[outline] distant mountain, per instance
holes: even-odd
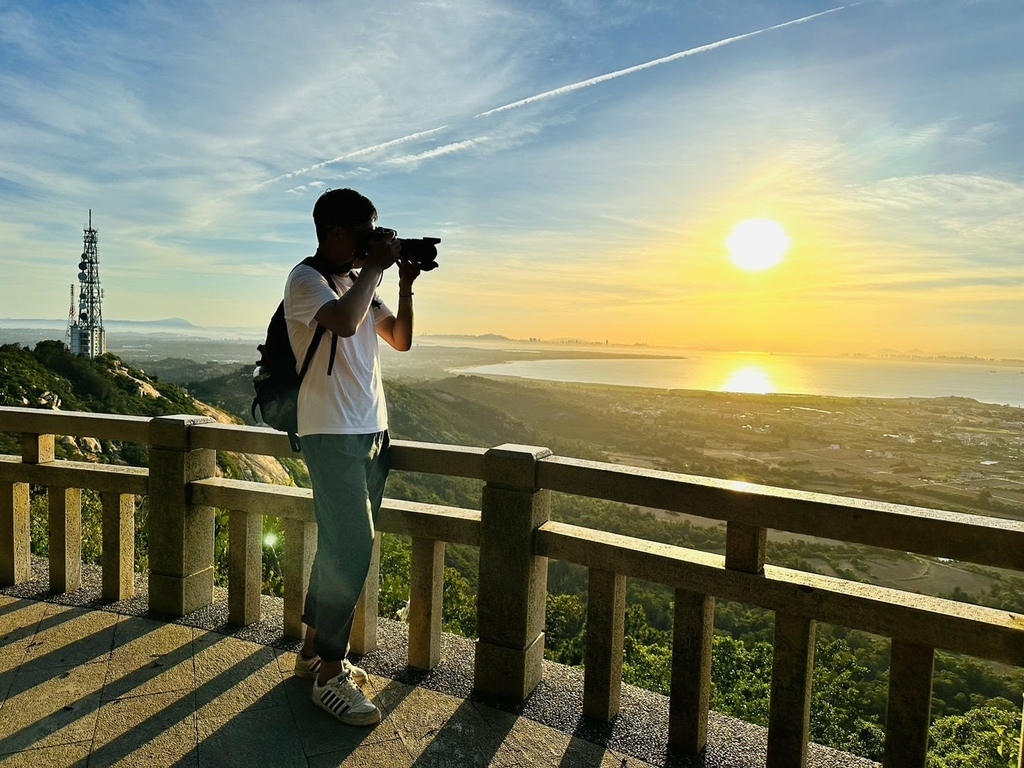
[[[172,328],[183,328],[194,329],[198,327],[183,318],[168,318],[157,320],[120,320],[108,319],[104,321],[104,328],[124,327],[137,329],[156,326]],[[0,327],[7,328],[63,328],[67,326],[67,320],[38,318],[33,319],[11,318],[0,318]]]
[[[151,327],[172,328],[198,330],[199,327],[182,318],[168,318],[159,320],[109,320],[104,323],[106,327],[111,328],[139,329]]]
[[[509,342],[516,341],[504,335],[496,334],[482,334],[478,335],[458,334],[427,334],[418,336],[418,339],[440,339],[470,341],[476,340],[485,341],[491,341]]]
[[[200,332],[204,331],[217,332],[230,331],[247,333],[261,331],[265,331],[265,328],[249,327],[214,327],[200,326],[180,317],[152,320],[114,319],[106,318],[102,323],[107,330],[118,330],[137,332],[144,332],[148,330],[178,330],[192,332]],[[66,329],[67,319],[41,318],[0,318],[0,329]]]

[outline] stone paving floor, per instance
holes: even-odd
[[[310,703],[310,682],[291,675],[294,653],[195,627],[157,621],[147,618],[0,595],[0,766],[173,766],[180,767],[245,766],[485,767],[554,766],[561,768],[640,768],[649,764],[520,716],[461,698],[371,674],[368,689],[385,718],[373,729],[345,727]]]
[[[101,600],[102,569],[83,564],[81,588],[65,594],[49,591],[47,560],[33,557],[33,579],[15,586],[0,588],[0,766],[245,766],[341,766],[475,768],[526,766],[561,768],[763,768],[766,749],[766,729],[712,711],[709,715],[707,748],[698,755],[682,755],[667,749],[668,703],[666,696],[623,684],[621,711],[611,723],[601,723],[582,716],[583,670],[545,661],[542,681],[525,703],[487,701],[473,690],[474,641],[449,634],[442,635],[442,662],[429,672],[407,666],[408,625],[381,618],[375,650],[357,661],[371,674],[369,691],[385,718],[375,729],[347,728],[309,701],[310,682],[291,676],[297,641],[284,637],[282,600],[261,595],[261,620],[242,628],[228,623],[227,591],[216,587],[212,605],[170,622],[148,616],[145,575],[137,574],[135,597],[114,604]],[[878,764],[811,743],[807,768],[878,768]]]

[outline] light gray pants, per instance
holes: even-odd
[[[303,622],[316,629],[315,650],[324,662],[339,661],[347,656],[355,608],[368,573],[375,533],[375,526],[389,469],[389,437],[387,431],[374,434],[352,435],[322,434],[302,436],[300,442],[312,482],[315,515],[318,527],[318,542],[304,607]]]

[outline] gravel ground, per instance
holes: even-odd
[[[758,768],[765,764],[766,729],[712,712],[709,721],[707,750],[699,756],[679,756],[666,750],[668,730],[668,697],[628,685],[623,685],[620,713],[610,725],[582,717],[583,679],[582,670],[544,661],[544,679],[526,702],[515,706],[481,697],[472,692],[474,643],[469,639],[445,634],[442,640],[442,662],[430,673],[406,667],[407,625],[398,621],[379,620],[379,647],[358,662],[373,674],[495,707],[530,719],[582,739],[665,768]],[[136,598],[108,604],[101,600],[101,568],[83,565],[82,587],[73,593],[51,594],[48,585],[48,565],[45,559],[33,558],[33,581],[0,590],[0,594],[122,614],[158,618],[147,611],[146,577],[136,575]],[[213,605],[173,621],[280,649],[297,651],[300,642],[283,637],[283,602],[278,598],[261,596],[262,620],[242,629],[227,623],[227,590],[217,588]],[[808,762],[809,768],[875,768],[879,764],[811,743]]]

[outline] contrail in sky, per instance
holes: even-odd
[[[693,48],[641,64],[564,86],[486,111],[475,116],[479,118],[524,106],[538,101],[572,92],[690,56],[706,52],[761,34],[793,25],[800,24],[843,9],[850,6],[841,6],[800,18]]]
[[[860,4],[855,2],[796,19],[693,48],[623,69],[571,84],[538,94],[477,114],[474,118],[480,118],[507,111],[539,101],[569,93],[687,57],[706,52],[764,33],[803,23]],[[346,160],[369,154],[436,133],[450,127],[446,125],[419,132],[351,152],[259,183],[257,189],[278,181],[288,179]],[[461,142],[470,147],[474,142]]]
[[[446,129],[446,125],[419,132],[354,151],[338,157],[315,164],[301,169],[266,180],[257,184],[255,188],[261,188],[277,181],[288,179],[322,168],[326,166],[365,155],[403,143],[421,138]]]

